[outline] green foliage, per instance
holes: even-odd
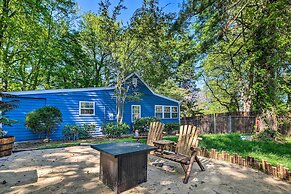
[[[282,164],[290,169],[291,169],[291,151],[290,153],[291,148],[290,137],[289,139],[289,143],[285,143],[281,144],[268,141],[246,141],[239,139],[242,134],[238,134],[232,133],[234,134],[212,134],[200,135],[204,139],[199,142],[199,147],[205,147],[209,150],[211,149],[215,149],[218,151],[225,151],[230,154],[236,153],[241,156],[244,157],[248,156],[253,157],[258,160],[266,160],[272,164],[272,165],[276,165],[278,163]],[[163,139],[174,140],[172,141],[177,141],[177,137],[167,137]]]
[[[196,57],[200,59],[197,64],[201,67],[201,76],[206,85],[207,89],[206,95],[210,96],[204,109],[208,109],[216,103],[212,110],[218,110],[217,103],[229,112],[238,111],[243,111],[247,112],[256,111],[261,112],[261,111],[272,107],[277,109],[278,113],[285,113],[290,111],[290,101],[291,97],[290,92],[290,62],[290,52],[288,52],[291,42],[289,35],[286,31],[290,28],[289,10],[285,0],[271,1],[263,1],[259,3],[255,0],[245,1],[224,1],[188,0],[184,5],[180,13],[175,26],[187,26],[193,29],[195,39],[197,43],[196,49],[197,53]],[[193,21],[190,27],[189,21]]]
[[[76,124],[72,125],[65,125],[63,129],[64,139],[69,140],[85,139],[90,137],[90,131],[94,130],[96,127],[96,125],[94,124],[87,124],[79,125]]]
[[[64,139],[67,140],[74,139],[72,140],[77,140],[78,138],[79,133],[81,126],[79,125],[65,125],[62,132],[64,136]]]
[[[286,141],[285,137],[279,132],[269,128],[265,129],[264,130],[259,132],[253,136],[254,139],[260,141],[267,141],[281,143],[285,143]]]
[[[18,100],[13,99],[11,100],[7,100],[7,98],[14,98],[16,97],[11,95],[5,94],[0,92],[0,99],[1,97],[0,104],[0,123],[5,126],[10,126],[17,121],[9,119],[6,115],[7,112],[16,108],[17,108],[17,104]],[[7,131],[4,131],[0,126],[0,137],[6,135]],[[3,99],[5,96],[6,100],[4,101]]]
[[[155,122],[160,121],[160,119],[153,117],[143,117],[138,119],[134,122],[133,127],[134,130],[138,130],[140,134],[143,134],[148,132],[149,131],[150,123],[151,122]]]
[[[111,123],[107,123],[103,124],[102,129],[108,137],[118,137],[116,138],[122,137],[120,136],[129,132],[129,126],[125,123],[121,123],[121,124],[119,123],[117,124],[113,122],[109,122]]]
[[[172,134],[174,132],[178,132],[179,134],[180,124],[178,123],[166,123],[164,129],[164,131],[168,134]]]
[[[33,133],[44,134],[47,139],[50,140],[51,134],[57,127],[62,121],[62,114],[58,108],[50,106],[45,106],[29,113],[26,116],[26,127],[30,129]]]
[[[55,73],[62,69],[56,65],[62,63],[62,56],[67,54],[63,48],[64,43],[63,39],[67,36],[71,15],[75,13],[75,2],[71,0],[65,0],[51,1],[41,0],[37,1],[25,0],[16,1],[4,0],[0,2],[0,13],[1,17],[0,24],[0,60],[1,78],[0,83],[3,91],[37,89],[45,87],[51,87],[54,85]]]

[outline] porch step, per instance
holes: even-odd
[[[94,130],[89,131],[90,136],[93,137],[103,136],[102,130],[101,127],[96,127],[96,129]]]

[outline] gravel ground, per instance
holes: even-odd
[[[56,194],[61,193],[114,193],[101,182],[98,177],[99,173],[99,152],[87,146],[72,147],[53,149],[19,152],[0,160],[0,193],[52,193]],[[166,194],[175,193],[179,194],[196,193],[210,193],[214,194],[237,193],[291,193],[291,184],[286,182],[277,180],[260,172],[247,168],[223,162],[214,161],[209,159],[202,158],[202,161],[207,170],[203,172],[200,171],[198,165],[194,165],[190,179],[188,184],[183,184],[182,179],[184,175],[183,171],[179,164],[163,160],[153,156],[149,156],[148,167],[148,181],[123,193],[162,193]]]

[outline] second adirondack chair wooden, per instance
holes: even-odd
[[[205,169],[204,167],[197,156],[196,149],[198,145],[198,141],[199,139],[198,137],[199,131],[195,126],[189,125],[182,125],[184,126],[180,126],[179,136],[177,144],[173,146],[175,146],[175,152],[165,151],[164,150],[160,151],[159,148],[156,152],[155,150],[155,155],[172,161],[180,163],[185,173],[185,178],[183,179],[183,183],[187,184],[192,170],[193,163],[196,161],[202,171],[206,170]],[[158,147],[159,147],[166,142],[163,141],[154,141],[153,144]]]

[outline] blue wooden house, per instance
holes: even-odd
[[[7,126],[2,127],[8,131],[8,135],[16,136],[16,141],[20,141],[35,140],[39,139],[39,135],[33,133],[25,127],[25,120],[26,114],[43,106],[56,106],[62,113],[63,117],[63,121],[56,131],[52,135],[52,139],[57,140],[63,138],[62,130],[66,124],[90,124],[94,123],[97,126],[95,135],[97,135],[100,130],[103,123],[111,122],[116,120],[116,98],[114,90],[114,87],[104,87],[100,88],[90,88],[68,89],[38,90],[30,91],[10,92],[8,93],[19,97],[18,107],[6,114],[10,119],[17,120],[18,122],[11,127]],[[127,82],[131,82],[134,86],[135,90],[141,94],[138,101],[126,101],[124,109],[124,121],[131,126],[135,119],[142,117],[155,117],[160,118],[163,123],[180,123],[180,110],[179,101],[157,94],[150,89],[137,73],[133,73],[126,78]]]

